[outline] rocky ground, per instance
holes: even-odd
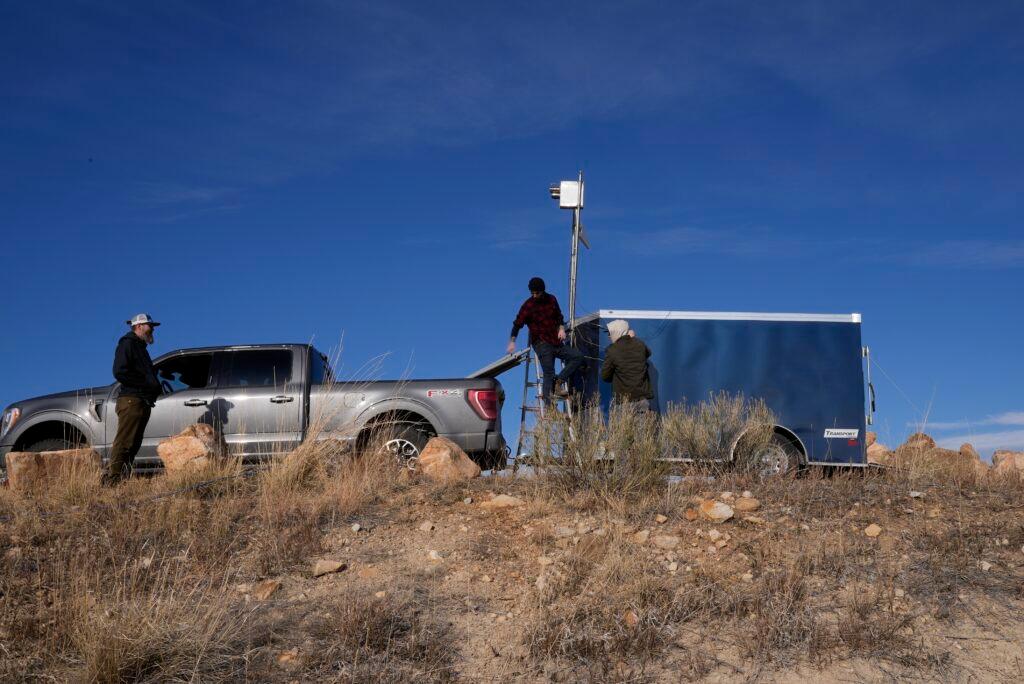
[[[972,468],[939,475],[910,468],[761,480],[739,473],[691,471],[649,491],[612,493],[550,476],[477,478],[444,482],[413,476],[368,458],[335,466],[319,452],[253,477],[241,477],[182,492],[199,481],[235,474],[229,469],[133,481],[112,492],[74,482],[55,482],[44,492],[0,492],[0,656],[3,681],[38,679],[110,681],[629,681],[1021,681],[1024,677],[1024,486],[1016,475],[978,475]]]

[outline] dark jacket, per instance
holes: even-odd
[[[119,341],[115,352],[113,364],[113,375],[121,385],[120,395],[138,396],[153,404],[162,391],[146,343],[133,332],[128,332]]]
[[[601,370],[601,380],[612,383],[614,399],[633,401],[653,398],[648,370],[647,360],[651,354],[644,342],[628,335],[624,335],[606,349],[604,361]]]

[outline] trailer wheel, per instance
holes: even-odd
[[[799,449],[783,435],[775,434],[772,439],[762,452],[755,457],[754,465],[761,476],[766,477],[795,474],[801,465],[801,455]]]

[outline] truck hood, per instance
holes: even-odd
[[[84,388],[38,396],[18,401],[12,403],[11,406],[18,406],[23,408],[27,405],[56,399],[75,398],[84,398],[88,397],[101,399],[105,399],[111,390],[112,385],[106,385],[88,388]]]

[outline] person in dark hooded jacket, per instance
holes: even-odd
[[[154,340],[154,327],[161,325],[146,314],[140,314],[126,322],[132,329],[119,339],[113,362],[113,375],[121,385],[115,408],[118,419],[118,426],[104,480],[105,484],[117,484],[131,473],[134,460],[141,446],[146,426],[156,400],[163,392],[147,348]]]
[[[645,343],[630,333],[628,322],[623,320],[615,320],[608,323],[607,327],[612,344],[606,349],[604,361],[601,368],[601,380],[612,383],[613,401],[619,404],[628,404],[644,410],[649,409],[653,395],[648,367],[648,362],[651,352]]]

